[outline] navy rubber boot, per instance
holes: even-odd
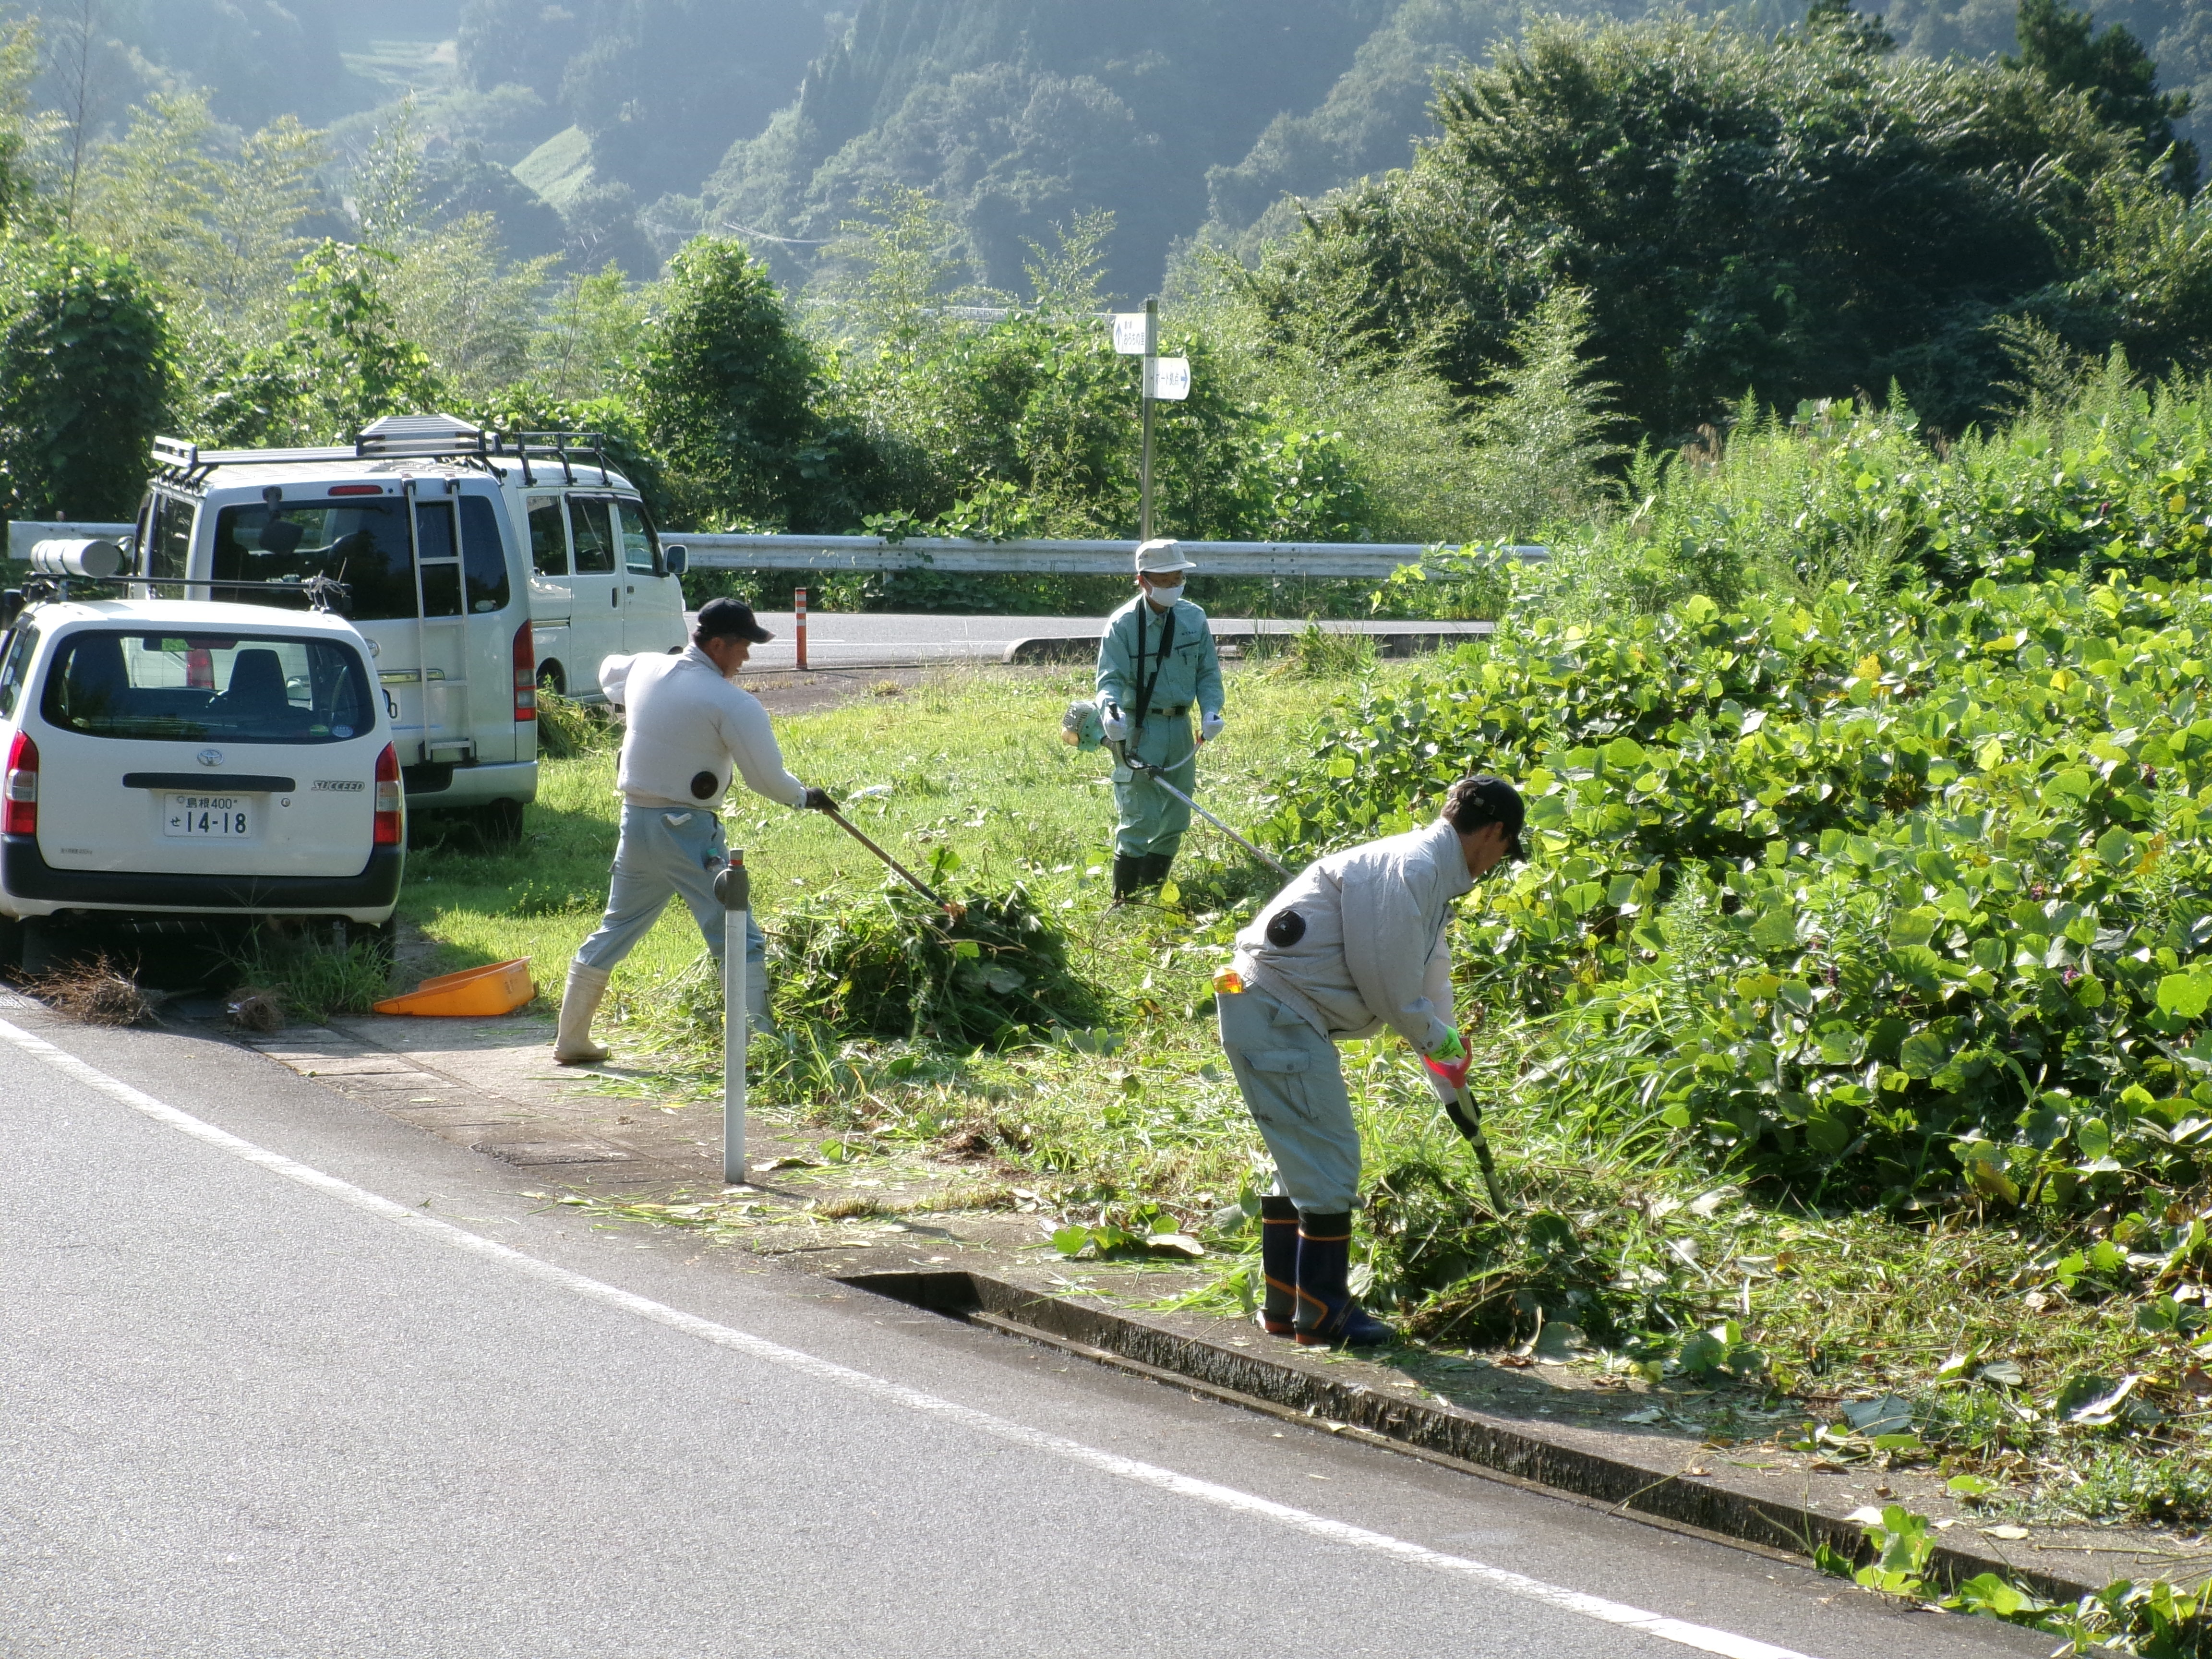
[[[1146,886],[1157,887],[1165,884],[1176,855],[1171,853],[1147,854],[1144,856],[1142,880]]]
[[[1293,1334],[1298,1249],[1299,1216],[1291,1199],[1281,1194],[1261,1197],[1261,1261],[1265,1288],[1259,1320],[1264,1330],[1271,1335],[1288,1337]]]
[[[1112,877],[1113,902],[1118,904],[1125,902],[1144,884],[1143,875],[1146,860],[1144,857],[1117,854],[1113,860]]]
[[[1390,1344],[1399,1340],[1395,1328],[1363,1311],[1347,1289],[1352,1223],[1349,1212],[1327,1215],[1303,1215],[1299,1229],[1294,1322],[1296,1340],[1300,1346],[1364,1346]]]

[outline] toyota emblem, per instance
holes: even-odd
[[[224,755],[220,750],[210,748],[199,751],[196,757],[198,763],[204,767],[212,768],[219,767],[224,763]]]

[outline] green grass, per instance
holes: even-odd
[[[1494,1347],[1565,1323],[1586,1335],[1601,1363],[1667,1386],[1673,1414],[1723,1440],[1828,1426],[1827,1455],[1845,1462],[1877,1456],[1994,1482],[1988,1504],[2012,1514],[2196,1526],[2212,1519],[2212,1487],[2187,1421],[2163,1466],[2143,1460],[2120,1424],[2068,1424],[2062,1401],[2078,1379],[2186,1370],[2193,1334],[2142,1332],[2093,1277],[2067,1276],[2055,1241],[1990,1217],[1814,1210],[1751,1200],[1731,1180],[1676,1159],[1663,1126],[1599,1109],[1524,1074],[1543,1044],[1540,1023],[1498,1019],[1476,1036],[1477,1073],[1504,1177],[1521,1208],[1508,1226],[1483,1214],[1475,1165],[1395,1038],[1346,1044],[1345,1066],[1367,1154],[1361,1244],[1370,1297],[1433,1344]],[[951,884],[986,892],[1020,884],[1066,934],[1068,963],[1103,994],[1103,1028],[999,1051],[848,1036],[795,1022],[754,1044],[757,1103],[840,1137],[858,1157],[956,1150],[999,1164],[1000,1206],[1021,1187],[1069,1224],[1146,1231],[1167,1224],[1206,1240],[1224,1273],[1195,1302],[1232,1312],[1249,1289],[1250,1198],[1265,1185],[1265,1153],[1218,1052],[1208,982],[1233,932],[1274,880],[1203,825],[1188,840],[1172,905],[1108,906],[1112,807],[1104,759],[1061,744],[1058,716],[1085,677],[965,672],[777,724],[792,770],[841,793],[890,786],[854,805],[854,819],[914,868],[951,849]],[[440,944],[442,968],[527,955],[549,988],[596,919],[616,833],[612,755],[549,761],[521,858],[433,848],[412,861],[403,913]],[[651,1093],[708,1098],[718,1086],[720,1016],[694,923],[674,906],[615,976],[617,1042],[658,1055]],[[1240,826],[1267,817],[1274,780],[1311,762],[1317,718],[1357,683],[1295,659],[1232,674],[1229,735],[1201,761],[1201,800]],[[872,894],[885,872],[828,820],[741,797],[730,839],[746,851],[763,922]],[[1909,1401],[1916,1444],[1873,1449],[1842,1413],[1846,1403],[1895,1394]],[[1382,662],[1364,672],[1387,684],[1408,666]]]

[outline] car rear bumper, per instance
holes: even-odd
[[[537,798],[539,763],[534,759],[526,762],[447,766],[424,766],[403,769],[410,808],[445,809],[472,806],[506,798],[530,803]]]
[[[56,869],[45,860],[34,836],[0,836],[0,907],[17,915],[45,915],[64,910],[175,913],[242,916],[286,914],[343,915],[351,921],[379,925],[389,916],[400,890],[404,862],[404,848],[378,846],[356,876],[336,877],[216,875]]]

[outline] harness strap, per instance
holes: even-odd
[[[1138,695],[1132,728],[1140,732],[1148,714],[1153,692],[1173,645],[1176,612],[1171,606],[1166,613],[1158,656],[1149,679],[1144,677],[1146,612],[1151,609],[1149,597],[1139,597],[1137,607],[1137,634],[1136,667],[1139,677]]]

